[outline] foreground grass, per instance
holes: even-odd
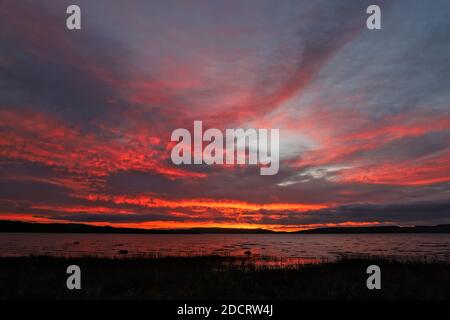
[[[259,268],[242,258],[207,256],[203,257],[130,258],[122,259],[88,258],[23,257],[15,258],[0,258],[0,299],[450,299],[450,265],[441,263],[409,262],[400,262],[377,259],[354,258],[317,265],[297,266],[287,269]],[[372,264],[378,264],[382,271],[382,290],[369,291],[366,287],[366,267]],[[80,266],[82,273],[82,290],[66,290],[66,267],[72,264]]]

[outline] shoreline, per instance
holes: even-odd
[[[225,228],[215,227],[207,228],[201,227],[182,229],[149,229],[129,228],[106,226],[96,226],[78,223],[45,223],[25,222],[6,220],[0,220],[0,233],[13,233],[17,232],[26,233],[65,233],[69,234],[73,233],[94,234],[168,234],[172,235],[181,234],[450,234],[450,224],[429,225],[403,226],[394,225],[384,226],[350,227],[328,227],[316,228],[293,231],[277,231],[259,228]]]

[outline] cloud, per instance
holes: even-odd
[[[285,218],[277,220],[277,223],[285,225],[293,224],[299,226],[318,225],[330,223],[338,224],[346,221],[391,224],[398,225],[413,224],[417,225],[424,224],[429,224],[450,223],[450,203],[446,202],[421,203],[416,202],[414,203],[398,203],[382,205],[368,204],[358,204],[338,207],[331,209],[325,209],[318,211],[311,211],[306,214],[296,215],[290,215]],[[267,224],[274,223],[273,219],[264,218],[260,223]],[[434,216],[430,221],[430,215]]]

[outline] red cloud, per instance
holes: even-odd
[[[11,109],[4,108],[0,113],[0,127],[4,130],[0,140],[0,156],[4,158],[24,160],[42,164],[75,175],[79,175],[88,179],[103,178],[117,172],[131,170],[157,173],[172,178],[188,177],[193,178],[204,177],[204,174],[188,172],[165,164],[168,157],[164,149],[158,148],[161,144],[160,138],[149,133],[131,132],[121,135],[110,135],[113,130],[108,133],[108,137],[101,137],[101,134],[83,133],[80,129],[73,126],[69,126],[55,119],[40,113],[25,111],[18,112]]]

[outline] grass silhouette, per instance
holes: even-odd
[[[200,256],[188,257],[148,257],[102,258],[91,257],[77,258],[67,258],[44,256],[33,256],[29,257],[8,257],[0,258],[0,299],[247,299],[450,299],[450,265],[442,262],[424,261],[400,261],[384,258],[355,257],[343,258],[337,261],[317,264],[296,265],[292,264],[282,267],[270,265],[258,265],[257,260],[247,257]],[[80,266],[82,273],[82,290],[67,290],[66,285],[66,267],[72,264]],[[380,266],[382,273],[382,290],[368,290],[366,286],[366,268],[372,264]]]

